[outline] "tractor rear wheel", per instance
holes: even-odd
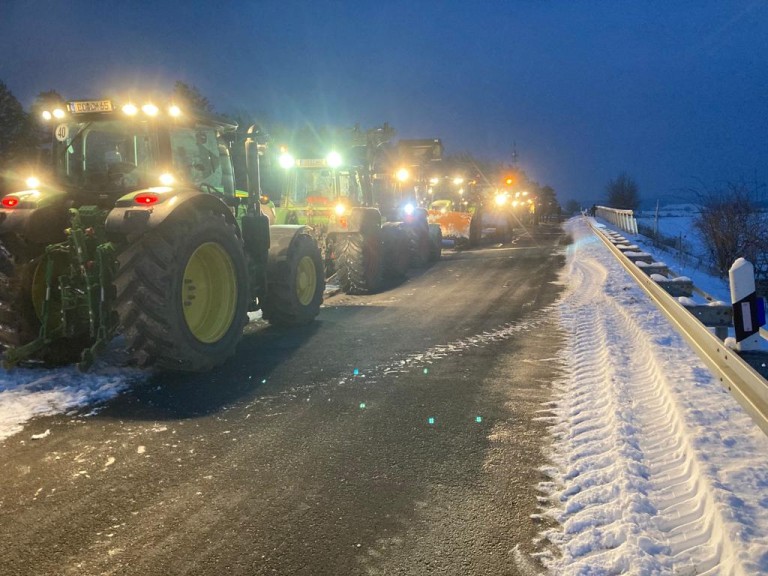
[[[442,230],[438,224],[429,224],[429,239],[430,243],[429,258],[430,263],[440,260],[442,253],[442,245],[443,239]]]
[[[315,240],[307,234],[298,234],[291,244],[286,261],[278,262],[269,274],[267,293],[262,306],[262,314],[264,319],[277,326],[291,326],[309,323],[318,315],[325,287],[324,269],[320,251]]]
[[[381,246],[382,250],[382,264],[384,277],[389,278],[400,278],[404,276],[409,266],[410,260],[409,245],[409,241],[407,233],[400,223],[385,223],[381,228],[382,240]]]
[[[363,294],[372,293],[381,288],[383,270],[380,235],[380,230],[375,233],[364,234],[357,232],[352,232],[338,235],[337,275],[342,291],[348,294]]]
[[[0,346],[5,349],[19,347],[30,343],[38,338],[42,326],[41,317],[46,290],[45,271],[44,246],[22,246],[22,242],[7,237],[0,244]],[[30,358],[48,365],[56,365],[67,364],[79,360],[81,351],[89,344],[89,335],[85,333],[68,338],[57,338],[51,341],[44,347],[32,354]],[[52,330],[58,327],[60,322],[61,304],[58,290],[53,290],[51,296],[48,329]],[[64,264],[57,264],[54,269],[54,285],[59,272],[64,268]]]
[[[30,342],[36,338],[40,332],[41,324],[35,311],[32,298],[32,282],[35,270],[41,258],[39,252],[36,258],[11,254],[4,242],[0,244],[0,343],[4,348],[21,346]]]
[[[222,363],[234,353],[247,320],[248,291],[246,266],[242,245],[235,228],[222,214],[193,207],[173,216],[125,250],[119,257],[119,270],[116,280],[118,313],[132,361],[140,366],[189,371],[204,371]]]

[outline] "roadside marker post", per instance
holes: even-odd
[[[759,329],[765,322],[765,312],[763,299],[757,297],[754,276],[754,266],[748,261],[743,258],[738,258],[729,270],[730,291],[733,308],[733,319],[738,351],[748,351],[760,349],[760,340]]]

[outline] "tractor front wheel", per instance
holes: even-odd
[[[267,293],[262,306],[262,314],[264,319],[277,326],[290,326],[306,324],[312,321],[319,313],[325,287],[325,278],[322,258],[316,241],[308,234],[298,234],[292,242],[286,260],[277,263],[269,272]]]

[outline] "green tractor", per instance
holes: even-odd
[[[263,318],[277,326],[300,325],[312,321],[320,311],[325,283],[320,252],[309,228],[299,225],[271,226],[259,205],[259,152],[263,148],[258,127],[252,126],[244,138],[230,121],[177,107],[98,100],[76,101],[43,113],[53,132],[50,167],[44,174],[21,174],[14,191],[0,199],[0,343],[6,368],[28,360],[52,364],[76,362],[85,370],[113,337],[122,333],[132,365],[172,370],[203,371],[217,366],[233,355],[251,311],[261,310]],[[237,143],[245,146],[244,166],[233,166],[231,150]],[[235,190],[236,174],[247,173],[248,192]]]
[[[335,278],[343,292],[350,294],[368,294],[380,290],[387,279],[402,277],[411,264],[406,230],[397,223],[382,223],[382,217],[368,190],[370,177],[365,164],[365,145],[355,146],[348,141],[343,148],[344,155],[332,150],[323,157],[300,152],[296,158],[285,148],[278,161],[283,171],[282,193],[275,211],[277,223],[303,224],[312,227],[323,253],[326,278]],[[296,146],[297,151],[307,150],[307,146]]]

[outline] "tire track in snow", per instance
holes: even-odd
[[[733,541],[702,464],[698,460],[692,439],[647,332],[605,290],[609,272],[597,260],[579,260],[570,265],[572,288],[563,298],[561,311],[563,324],[572,335],[565,359],[572,376],[559,385],[562,398],[554,410],[561,422],[554,427],[557,470],[551,472],[560,485],[555,488],[542,486],[560,507],[550,513],[562,524],[562,532],[550,532],[546,535],[560,547],[562,554],[551,566],[557,574],[585,573],[597,569],[599,573],[747,574],[739,560],[739,544]]]

